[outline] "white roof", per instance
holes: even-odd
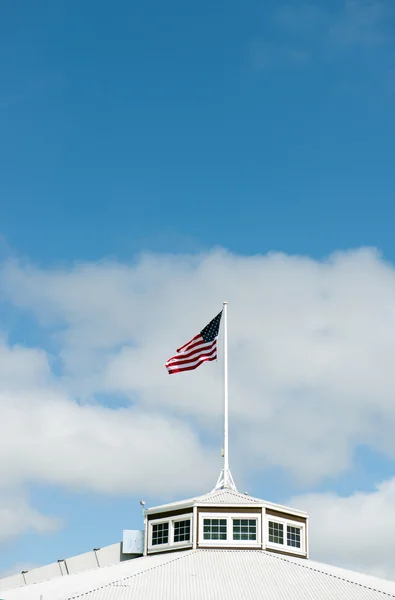
[[[239,505],[250,506],[252,505],[269,507],[275,509],[285,510],[290,513],[308,516],[305,512],[287,507],[244,494],[228,488],[216,490],[209,493],[189,499],[166,504],[146,509],[144,513],[149,514],[174,510],[208,504],[216,505],[221,504],[229,506]]]
[[[246,598],[253,600],[387,600],[395,597],[395,583],[369,576],[303,559],[277,555],[261,550],[198,549],[143,557],[112,566],[64,577],[2,593],[1,597],[7,600],[40,600],[40,596],[45,600],[145,600],[238,600]]]
[[[226,489],[222,489],[208,493],[197,498],[196,502],[208,503],[229,504],[255,504],[262,505],[263,501],[260,499],[250,496],[246,494],[242,494],[234,490],[224,488]]]

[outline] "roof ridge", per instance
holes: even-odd
[[[259,551],[264,554],[271,557],[281,561],[289,563],[294,564],[302,568],[319,573],[356,585],[365,589],[371,590],[388,596],[391,598],[395,598],[395,594],[385,591],[366,585],[365,585],[344,577],[323,571],[317,568],[310,566],[304,558],[305,563],[297,562],[299,561],[289,560],[292,557],[281,556],[266,550],[260,549]],[[363,575],[369,577],[375,577],[364,573],[358,573],[358,575]],[[386,579],[381,581],[383,581],[391,583],[391,581]],[[332,565],[328,565],[329,567],[340,568]],[[325,563],[317,563],[321,564],[325,565]]]
[[[75,595],[69,596],[65,596],[60,600],[72,600],[86,595],[96,591],[101,590],[114,585],[118,586],[122,585],[122,582],[128,579],[144,574],[181,559],[186,556],[190,556],[197,551],[195,548],[190,550],[177,552],[178,556],[166,562],[162,562],[137,573],[130,574],[92,589],[84,592],[79,592]],[[143,556],[142,559],[149,558],[148,556]]]

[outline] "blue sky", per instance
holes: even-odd
[[[220,406],[212,413],[193,409],[186,378],[168,384],[162,373],[151,387],[133,367],[146,338],[152,345],[141,352],[155,374],[175,348],[215,315],[226,291],[234,311],[235,332],[234,365],[241,347],[250,358],[257,347],[271,373],[284,373],[266,389],[268,411],[261,417],[270,425],[277,408],[300,402],[307,415],[328,411],[340,406],[339,420],[304,445],[301,455],[318,457],[304,478],[289,456],[268,457],[260,447],[263,431],[247,422],[234,430],[234,455],[251,443],[251,467],[245,474],[235,458],[235,471],[250,493],[281,501],[302,496],[313,512],[327,494],[350,497],[357,492],[372,494],[394,475],[395,449],[381,432],[382,423],[393,423],[390,402],[377,402],[376,394],[391,397],[390,331],[392,324],[394,243],[395,141],[395,6],[387,0],[333,0],[329,2],[182,2],[26,1],[0,3],[0,227],[1,241],[0,322],[5,366],[0,385],[6,406],[45,415],[56,431],[46,442],[49,455],[57,456],[57,467],[40,451],[28,467],[16,456],[30,451],[36,443],[13,416],[3,413],[16,428],[15,466],[3,465],[4,507],[21,506],[0,547],[0,571],[19,565],[45,563],[119,540],[122,529],[141,527],[139,498],[154,502],[206,491],[217,475],[218,459],[207,477],[202,466],[215,455],[216,432],[220,430]],[[172,468],[180,451],[195,457],[196,481],[155,484],[155,461],[149,464],[151,485],[125,462],[123,468],[129,479],[112,478],[117,455],[110,452],[103,483],[93,453],[109,435],[103,424],[124,408],[131,423],[153,419],[159,431],[180,427],[180,438],[161,470]],[[292,352],[284,363],[264,340],[268,329],[289,348],[298,340],[301,313],[315,314],[314,328],[321,333],[360,317],[357,328],[337,338],[333,356],[306,347],[304,377],[291,372]],[[67,449],[61,451],[62,407],[66,406],[71,424],[76,406],[89,415],[81,429],[89,440],[96,417],[102,436],[86,452],[85,472],[66,475]],[[335,355],[355,378],[379,356],[378,367],[358,392],[327,365],[336,364]],[[234,384],[235,399],[244,389],[257,399],[265,383],[243,371]],[[205,365],[193,381],[202,394],[218,384],[218,372]],[[389,572],[382,555],[370,559],[356,554],[351,564],[378,572]],[[320,446],[320,438],[342,431],[336,456]],[[260,334],[253,345],[241,327],[252,304],[250,319]],[[332,308],[317,309],[312,300],[329,293]],[[357,401],[371,383],[373,390],[362,415]],[[305,420],[290,443],[308,439]],[[262,318],[255,293],[270,298]],[[286,448],[288,440],[274,438],[272,447]],[[344,565],[346,558],[333,552],[327,557]],[[373,358],[363,351],[364,339],[374,350]],[[384,369],[385,392],[375,377]],[[284,252],[283,258],[265,257],[270,252]],[[232,288],[233,273],[238,273],[240,285]],[[284,300],[295,296],[302,301],[291,305]],[[2,454],[7,457],[8,441],[3,438]],[[317,393],[323,406],[310,405]],[[324,382],[337,380],[328,393]],[[327,558],[324,548],[317,548],[317,556]],[[288,323],[289,339],[279,327]],[[262,288],[254,289],[257,278],[263,278]],[[24,526],[16,524],[31,510]],[[254,400],[248,410],[261,410]],[[44,392],[48,407],[39,405]],[[166,395],[165,409],[157,400]]]
[[[153,2],[54,2],[4,2],[1,8],[1,122],[2,206],[0,215],[4,236],[11,246],[39,261],[91,259],[109,255],[128,257],[142,248],[179,251],[221,245],[247,254],[275,249],[323,256],[336,249],[375,244],[392,257],[391,203],[394,178],[392,155],[394,135],[393,107],[395,88],[392,8],[390,3],[360,2],[291,3],[292,8],[274,2],[212,3],[187,6],[183,2],[162,4]],[[45,228],[45,237],[35,234]]]

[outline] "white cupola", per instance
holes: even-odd
[[[269,502],[240,493],[230,488],[224,488],[195,498],[151,508],[145,509],[145,554],[168,552],[184,549],[214,548],[241,549],[256,549],[308,558],[308,513]]]

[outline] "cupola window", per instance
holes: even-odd
[[[257,519],[233,519],[233,540],[251,540],[255,541],[257,538]]]
[[[286,519],[278,519],[268,520],[268,545],[274,549],[276,548],[280,550],[299,553],[305,553],[305,524],[300,523],[293,521],[289,521]]]
[[[199,524],[199,546],[224,546],[228,547],[253,546],[255,547],[261,545],[261,514],[244,514],[231,512],[227,514],[219,513],[200,513]]]
[[[174,542],[177,543],[186,541],[190,541],[190,537],[191,523],[190,519],[186,519],[188,520],[176,521],[174,523]]]
[[[227,519],[211,519],[205,518],[203,522],[204,534],[203,536],[205,540],[227,540]]]
[[[287,545],[292,547],[299,548],[301,547],[301,531],[300,527],[296,527],[288,525],[287,528]]]
[[[148,551],[166,551],[170,549],[188,547],[192,546],[192,536],[191,515],[187,514],[183,514],[166,518],[151,520],[149,521],[148,540]]]
[[[284,525],[281,523],[270,521],[269,522],[269,542],[279,544],[283,544],[284,542]]]
[[[152,546],[158,545],[167,544],[169,539],[169,525],[168,521],[163,523],[153,524],[152,529]]]

